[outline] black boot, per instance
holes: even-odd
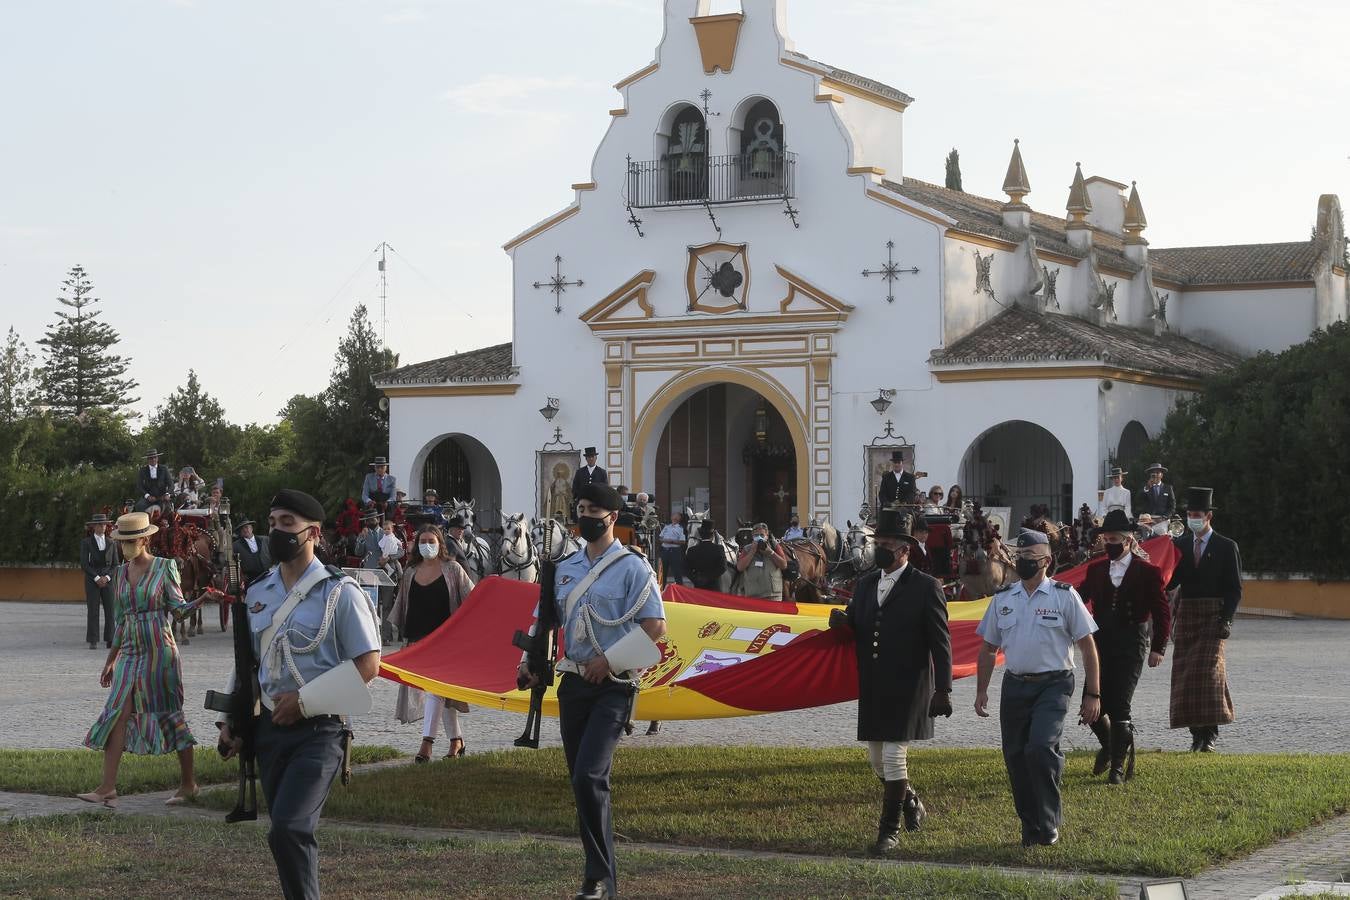
[[[906,793],[902,804],[902,808],[905,830],[911,832],[918,831],[922,822],[926,817],[926,810],[922,802],[911,787]]]
[[[1192,735],[1192,744],[1190,750],[1192,752],[1199,752],[1203,739],[1202,735],[1203,729],[1196,727],[1191,727],[1190,731]]]
[[[1209,753],[1215,752],[1215,744],[1217,740],[1218,730],[1218,726],[1206,726],[1200,730],[1198,742],[1197,751]]]
[[[1111,742],[1110,753],[1110,772],[1108,783],[1114,785],[1120,785],[1132,778],[1134,767],[1134,744],[1132,723],[1128,720],[1112,723],[1110,738]]]
[[[908,790],[908,780],[884,781],[882,813],[878,825],[878,835],[869,852],[877,857],[883,855],[897,847],[901,821],[901,806]]]
[[[1099,776],[1107,770],[1110,755],[1111,737],[1111,722],[1108,715],[1102,713],[1097,720],[1090,726],[1093,733],[1099,740],[1101,747],[1096,756],[1092,772],[1093,777]]]

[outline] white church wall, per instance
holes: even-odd
[[[1118,451],[1121,436],[1128,422],[1137,421],[1143,426],[1150,439],[1156,438],[1161,431],[1167,415],[1180,399],[1190,393],[1151,385],[1143,385],[1110,379],[1110,389],[1101,390],[1102,381],[1097,382],[1099,394],[1098,413],[1100,442],[1098,472],[1104,471],[1105,460]],[[1131,473],[1126,486],[1136,489],[1143,483],[1142,473]]]
[[[898,182],[902,180],[903,144],[902,113],[852,95],[847,95],[843,103],[833,104],[852,140],[854,150],[850,166],[871,166],[885,169],[885,178]]]
[[[1246,356],[1265,350],[1279,352],[1306,339],[1316,325],[1314,291],[1310,286],[1291,289],[1186,291],[1177,302],[1169,302],[1168,317],[1170,325],[1185,337]]]

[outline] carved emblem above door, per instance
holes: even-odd
[[[718,314],[732,312],[745,309],[750,279],[746,244],[713,243],[689,248],[687,275],[688,310]]]

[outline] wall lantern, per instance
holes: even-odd
[[[874,408],[879,415],[884,415],[892,404],[892,399],[895,395],[896,391],[893,389],[879,389],[879,393],[878,397],[870,401],[870,405]]]
[[[539,412],[546,420],[551,422],[558,413],[560,406],[560,401],[556,398],[549,397],[545,406],[539,409]]]

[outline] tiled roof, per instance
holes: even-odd
[[[513,345],[508,342],[406,366],[378,374],[374,378],[375,383],[381,385],[404,384],[438,384],[460,382],[480,382],[501,381],[515,376],[516,370],[512,363]]]
[[[1148,258],[1156,279],[1184,285],[1295,281],[1311,279],[1323,248],[1317,241],[1176,248],[1149,248]],[[905,177],[904,182],[882,181],[886,188],[955,219],[958,229],[1018,243],[1023,236],[1005,227],[1002,218],[1002,202]],[[1066,256],[1084,259],[1086,252],[1068,244],[1063,218],[1033,211],[1030,224],[1038,248]],[[1124,255],[1123,237],[1094,228],[1093,243],[1099,265],[1134,275],[1140,267]]]
[[[1101,363],[1141,373],[1194,378],[1217,374],[1238,364],[1236,357],[1170,333],[1159,336],[1126,326],[1100,326],[1074,316],[1052,313],[1038,314],[1020,306],[1012,306],[946,348],[932,352],[930,364],[937,366],[1061,361]]]
[[[789,51],[789,54],[821,68],[825,76],[840,82],[853,85],[906,105],[913,103],[914,98],[899,89],[867,77],[815,60],[804,54],[797,51]]]
[[[1186,284],[1209,284],[1294,281],[1308,280],[1312,278],[1323,247],[1314,241],[1298,242],[1152,249],[1149,254],[1156,270],[1159,264],[1179,273]]]

